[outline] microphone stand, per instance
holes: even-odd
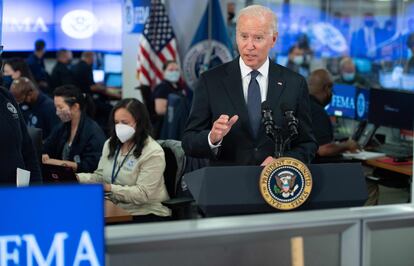
[[[284,145],[282,133],[282,128],[278,126],[275,125],[274,128],[274,132],[273,137],[274,135],[273,141],[275,145],[275,151],[274,156],[275,158],[279,158],[283,156],[284,150]]]

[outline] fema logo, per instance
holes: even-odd
[[[261,175],[259,186],[263,197],[268,204],[277,209],[282,210],[287,210],[294,209],[302,205],[306,201],[310,194],[312,187],[312,178],[309,169],[300,161],[293,158],[285,157],[275,159],[275,160],[264,168]]]
[[[30,123],[32,126],[36,126],[38,122],[38,120],[37,116],[33,115],[30,119]]]
[[[17,114],[17,110],[14,106],[14,105],[9,102],[6,104],[7,109],[13,114]]]
[[[61,21],[61,28],[64,33],[70,37],[76,39],[83,39],[90,38],[98,29],[98,21],[94,15],[94,14],[87,10],[74,10],[69,12],[64,15]]]
[[[215,40],[210,41],[206,40],[196,44],[189,50],[184,59],[183,66],[183,70],[185,79],[191,88],[193,89],[201,74],[201,73],[211,68],[232,60],[231,54],[227,47],[223,44]]]
[[[360,118],[362,118],[364,116],[366,108],[366,104],[365,97],[363,93],[359,93],[359,95],[357,97],[356,108],[357,112],[357,116]]]
[[[132,32],[132,31],[134,27],[134,7],[132,1],[133,0],[127,0],[124,7],[125,29],[128,32]]]

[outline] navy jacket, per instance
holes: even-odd
[[[259,165],[266,157],[274,154],[275,145],[266,135],[262,124],[256,139],[254,136],[250,124],[246,102],[243,94],[241,74],[238,56],[236,59],[205,72],[201,76],[195,91],[192,107],[183,136],[182,145],[187,155],[198,158],[210,158],[210,163],[216,165],[234,164],[239,165]],[[268,90],[266,100],[273,112],[273,119],[277,125],[284,126],[283,105],[291,107],[299,121],[298,136],[285,151],[284,155],[298,159],[305,163],[309,163],[313,158],[318,147],[312,131],[308,90],[305,79],[300,75],[288,69],[270,61],[268,79]],[[224,138],[216,155],[210,148],[208,142],[208,135],[211,129],[213,122],[219,118],[221,114],[226,114],[230,117],[237,114],[239,118],[230,131]]]
[[[70,160],[76,162],[78,166],[77,172],[92,172],[97,168],[100,157],[101,157],[103,145],[105,141],[105,136],[102,130],[96,122],[83,113],[82,113],[77,132],[72,143],[69,155]],[[62,152],[65,144],[70,136],[71,122],[62,123],[54,128],[50,136],[46,140],[43,149],[43,154],[48,154],[50,158],[58,159],[62,159]]]
[[[16,185],[16,169],[21,168],[31,172],[30,179],[30,183],[41,183],[42,181],[38,159],[31,140],[28,134],[24,119],[13,97],[4,88],[0,88],[0,119],[1,123],[0,138],[0,167],[1,171],[0,180],[0,185]]]

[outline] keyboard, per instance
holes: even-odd
[[[411,146],[406,145],[390,144],[381,144],[383,145],[377,147],[373,149],[375,151],[384,153],[388,156],[396,158],[397,157],[405,157],[409,158],[412,157],[413,153],[413,147]]]

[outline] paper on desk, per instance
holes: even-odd
[[[17,168],[16,179],[17,187],[19,187],[28,186],[30,182],[30,171],[25,170],[20,168]]]
[[[343,157],[353,159],[366,160],[373,159],[386,156],[386,154],[384,153],[373,152],[365,151],[360,151],[356,153],[342,153]]]

